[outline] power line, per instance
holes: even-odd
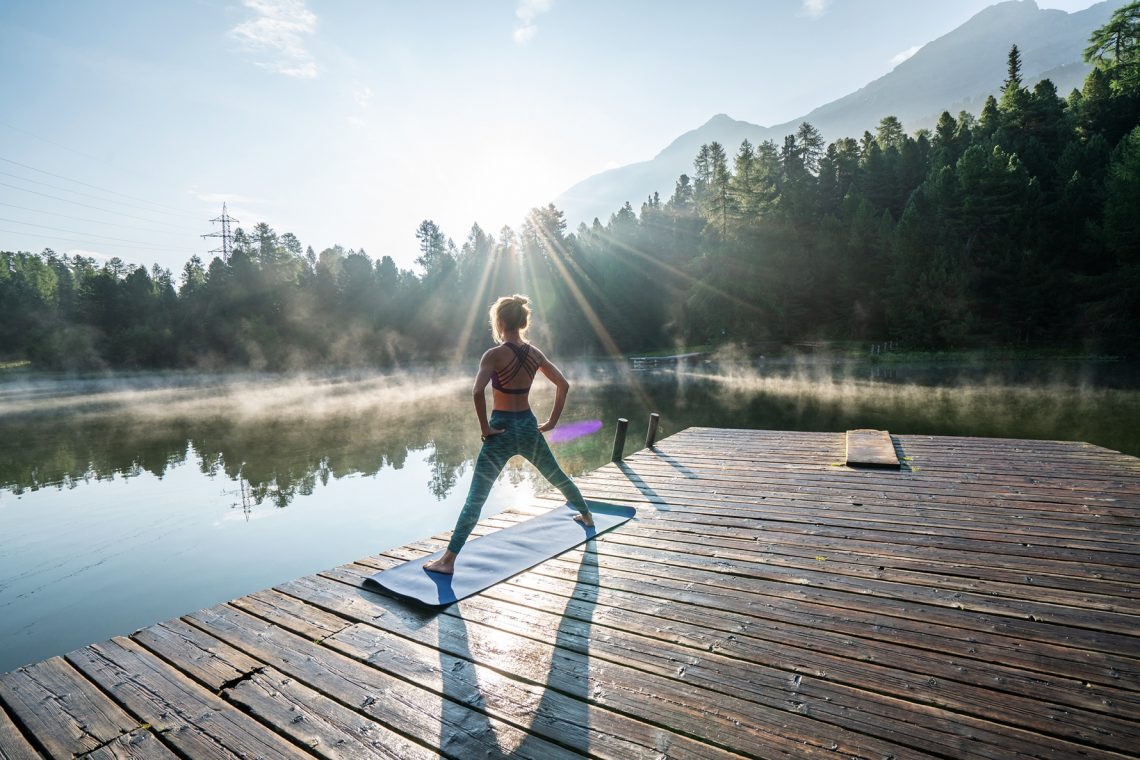
[[[41,240],[46,239],[59,241],[63,240],[91,245],[89,240],[81,238],[72,238],[56,235],[50,235],[46,236],[42,233],[32,232],[26,232],[4,229],[0,229],[0,233],[24,236],[25,237],[33,237]],[[157,247],[153,245],[134,245],[119,243],[115,247],[126,248],[132,248],[145,250],[155,252]],[[180,249],[183,250],[195,250],[193,249]]]
[[[0,156],[0,160],[43,174],[94,189],[110,193],[121,197],[167,209],[187,217],[194,216],[190,212],[170,206],[145,199],[135,197],[107,188],[78,180],[62,175],[44,170],[33,166]]]
[[[0,201],[0,206],[6,206],[11,208],[73,220],[111,226],[140,231],[149,232],[160,234],[177,234],[168,229],[166,230],[156,228],[142,227],[73,216],[52,211],[47,211],[18,205]]]
[[[63,233],[80,235],[93,238],[101,238],[107,240],[147,246],[148,244],[142,241],[120,238],[81,231],[65,229],[25,222],[18,220],[0,217],[0,222],[6,222],[44,229],[54,232],[63,232]],[[179,247],[161,246],[166,250],[175,250],[192,251],[196,249],[185,247]]]
[[[150,213],[160,213],[171,216],[183,214],[175,214],[172,212],[158,210],[119,201],[114,199],[74,190],[49,183],[40,181],[3,171],[0,171],[0,175],[14,178],[23,182],[27,182],[54,189],[97,200],[116,204]]]
[[[6,187],[24,192],[29,193],[75,205],[125,217],[153,223],[159,221],[154,219],[134,215],[119,211],[112,210],[49,194],[9,184],[10,183],[0,182],[0,186]]]
[[[58,147],[85,158],[95,160],[100,160],[96,157],[75,149],[71,147],[44,137],[41,135],[31,131],[23,129],[0,119],[0,125],[21,133],[48,144]]]

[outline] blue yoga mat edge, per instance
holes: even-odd
[[[595,526],[589,529],[572,519],[578,512],[566,504],[519,523],[469,541],[458,555],[455,574],[450,576],[424,571],[422,565],[443,554],[442,550],[377,573],[364,580],[365,585],[430,607],[441,608],[486,589],[625,523],[636,514],[636,510],[629,506],[590,501],[589,505],[594,516]]]

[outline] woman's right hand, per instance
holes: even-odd
[[[505,432],[505,429],[499,429],[489,428],[483,432],[481,437],[484,442],[495,436],[499,435]]]

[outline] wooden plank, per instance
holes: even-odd
[[[991,633],[931,626],[923,621],[879,616],[872,610],[844,609],[793,600],[738,595],[732,590],[692,583],[654,583],[644,575],[608,569],[605,584],[598,589],[599,607],[602,599],[609,601],[617,618],[640,611],[654,615],[660,620],[657,636],[711,651],[732,650],[737,640],[780,647],[792,645],[848,656],[860,656],[885,664],[908,662],[917,670],[948,674],[941,677],[1002,689],[1007,688],[1006,675],[1015,674],[1033,684],[1033,678],[1066,679],[1083,685],[1090,699],[1083,692],[1069,696],[1084,706],[1096,710],[1096,695],[1115,696],[1122,689],[1140,689],[1140,666],[1130,658],[1069,649]],[[519,591],[562,591],[561,581],[572,573],[569,561],[543,574],[520,575],[501,590],[504,595]],[[596,612],[597,617],[608,619],[611,615]]]
[[[121,736],[109,743],[83,756],[84,760],[174,760],[178,757],[163,745],[150,729],[140,729]]]
[[[1096,480],[1110,479],[1124,487],[1135,488],[1119,478],[1136,473],[1136,465],[1126,455],[1088,456],[1072,449],[1040,450],[1007,445],[996,447],[963,446],[952,438],[941,438],[930,441],[917,441],[904,435],[892,438],[905,457],[903,469],[914,463],[939,471],[944,478],[952,469],[984,479],[1001,479],[1014,472],[1051,482],[1059,477],[1058,466],[1067,472],[1087,473]],[[742,469],[742,463],[790,465],[816,471],[822,463],[843,462],[844,440],[839,438],[835,445],[806,443],[793,440],[775,440],[751,443],[739,442],[700,444],[663,441],[653,450],[633,453],[629,458],[675,462],[678,457],[693,465],[721,463],[728,468]],[[1032,468],[1033,461],[1053,466],[1045,470]],[[726,450],[733,452],[731,457],[723,456]]]
[[[841,550],[822,555],[805,550],[799,551],[768,542],[766,534],[752,530],[739,539],[722,533],[676,533],[635,527],[607,538],[611,544],[662,550],[694,557],[714,557],[719,560],[760,563],[768,567],[815,573],[824,568],[827,573],[855,579],[867,579],[903,583],[911,586],[988,595],[1009,599],[1021,599],[1031,595],[1036,603],[1132,615],[1140,614],[1140,600],[1103,593],[1096,593],[1023,583],[981,579],[967,566],[959,565],[950,569],[934,563],[910,570],[885,546],[882,554],[874,556],[847,555]]]
[[[845,454],[845,461],[848,466],[876,467],[899,469],[899,462],[890,435],[886,430],[858,429],[846,431]]]
[[[259,617],[277,620],[287,618],[291,621],[289,627],[312,641],[320,641],[352,624],[341,617],[326,614],[308,605],[299,604],[296,600],[269,590],[265,590],[236,599],[229,602],[234,606]]]
[[[424,758],[438,756],[427,748],[411,741],[380,723],[313,690],[181,620],[174,620],[136,632],[132,638],[210,689],[218,691],[225,700],[241,707],[281,734],[323,756],[336,757],[355,757]],[[284,615],[290,615],[301,607],[295,600],[291,606],[272,605]],[[302,625],[294,615],[293,623]]]
[[[344,706],[278,671],[268,668],[227,689],[226,698],[273,727],[282,734],[324,758],[389,758],[393,760],[428,760],[439,756],[437,752],[409,739],[377,721],[349,707]]]
[[[965,611],[987,613],[1132,636],[1136,629],[1134,616],[1096,609],[1076,609],[1060,604],[1052,604],[1016,597],[997,597],[977,592],[947,591],[938,587],[921,586],[869,577],[852,577],[827,571],[825,563],[816,563],[819,567],[785,567],[765,561],[760,554],[734,553],[687,543],[681,552],[667,541],[635,540],[616,532],[598,540],[599,550],[627,558],[660,564],[659,573],[668,574],[679,568],[701,569],[736,578],[748,578],[829,589],[865,597],[902,600]],[[664,552],[661,546],[670,546],[674,551]]]
[[[636,659],[640,665],[644,662],[659,663],[666,668],[661,673],[667,672],[681,664],[680,671],[684,674],[683,687],[690,696],[701,693],[689,680],[700,667],[708,654],[680,656],[667,653],[658,653],[657,656],[650,655],[648,659],[635,657],[631,650],[622,648],[619,658],[603,657],[603,659],[630,665]],[[770,691],[774,694],[773,699],[778,701],[777,696],[788,686],[781,682],[775,684],[766,682],[762,684],[754,678],[755,674],[748,670],[748,666],[737,662],[732,669],[743,671],[738,677],[729,676],[713,680],[719,689],[737,695],[758,689]],[[817,702],[811,698],[810,687],[803,687],[807,694],[799,692],[805,671],[800,671],[801,675],[792,674],[786,680],[796,687],[797,699],[807,700],[803,705],[812,704],[812,708],[806,710],[807,714],[821,717],[823,711],[817,709]],[[490,611],[487,618],[473,618],[471,607],[467,605],[474,600],[465,600],[464,604],[463,616],[467,621],[468,631],[474,630],[473,621],[480,620],[485,623],[489,620],[502,621],[511,616],[503,617],[510,611],[496,606],[497,611]],[[639,682],[649,693],[659,693],[663,690],[654,675],[641,674],[634,678],[619,678],[620,682]],[[622,638],[620,634],[598,631],[591,636],[591,640],[608,642]],[[893,725],[887,721],[886,725],[878,723],[880,736],[897,736]],[[987,731],[983,724],[980,729],[971,733],[972,742],[984,741]],[[984,746],[974,743],[971,751],[977,756],[985,756]],[[548,630],[549,626],[538,625],[533,628],[540,639],[543,631]],[[1056,743],[1040,743],[1040,751],[1048,752],[1050,746],[1056,747]],[[866,713],[868,709],[866,702],[861,701],[856,713]],[[953,737],[943,735],[940,740],[953,744]],[[615,670],[607,665],[607,672],[613,674]],[[724,704],[725,697],[721,696],[719,704]],[[704,699],[697,699],[700,704],[706,703]],[[591,656],[599,654],[590,649]],[[913,730],[921,734],[921,727]],[[498,640],[502,640],[502,635],[495,635]],[[559,630],[567,626],[564,621]],[[584,651],[588,645],[580,644]],[[817,731],[827,730],[821,727]],[[833,693],[829,698],[836,698]],[[868,713],[867,719],[872,719]],[[518,644],[511,647],[518,648]],[[869,696],[863,693],[864,698]],[[921,747],[929,746],[920,744]]]
[[[188,678],[126,638],[117,638],[68,653],[68,661],[163,736],[179,752],[190,756],[229,758],[265,757],[311,757],[304,752],[212,693],[195,684]]]
[[[962,641],[970,654],[986,657],[986,645],[1000,661],[1014,661],[1029,669],[1048,674],[1055,669],[1108,685],[1140,685],[1140,670],[1135,659],[1115,653],[1134,651],[1137,639],[1084,629],[1072,630],[1032,621],[916,605],[910,602],[876,599],[870,605],[865,598],[825,589],[736,578],[711,571],[674,567],[663,574],[641,560],[630,560],[598,552],[599,577],[608,586],[634,591],[659,602],[690,601],[718,610],[733,610],[737,614],[766,616],[787,609],[786,616],[813,615],[823,628],[862,621],[874,631],[911,631],[915,646],[931,645],[941,637],[949,641]],[[538,565],[532,572],[557,577],[573,577],[577,570],[560,559]],[[406,552],[437,550],[446,541],[432,541],[391,551],[393,557],[407,558]],[[372,571],[351,572],[346,582],[357,584]],[[374,571],[390,565],[363,559]],[[341,569],[323,574],[340,578]]]
[[[222,643],[180,620],[164,622],[135,632],[130,638],[169,662],[175,663],[179,669],[214,692],[221,691],[229,684],[238,682],[265,668],[264,664]]]
[[[939,480],[917,470],[887,474],[884,470],[861,470],[844,467],[837,465],[810,471],[801,468],[753,470],[751,481],[744,489],[727,478],[705,486],[717,493],[745,496],[756,495],[757,487],[787,496],[814,494],[826,497],[840,491],[874,497],[967,504],[975,499],[986,506],[1005,508],[1022,505],[1034,508],[1112,509],[1136,503],[1137,496],[1101,486],[1086,492],[1065,488],[1041,488],[1025,482],[997,485],[974,482],[961,476]],[[618,470],[604,469],[575,479],[579,485],[603,481],[626,480],[635,490],[642,486],[641,496],[653,497],[652,489],[644,489],[645,481],[636,475],[635,467],[643,466],[638,460],[618,462]],[[692,478],[675,478],[671,481],[674,486],[698,484],[700,480]],[[646,469],[646,475],[654,475]]]
[[[657,757],[664,747],[681,756],[699,758],[725,758],[737,755],[663,728],[587,703],[584,694],[557,693],[552,673],[546,677],[545,690],[527,682],[541,682],[543,675],[537,670],[521,673],[508,664],[520,658],[517,653],[488,662],[487,666],[526,678],[510,684],[510,689],[525,691],[531,695],[525,700],[513,695],[507,698],[507,689],[500,686],[494,700],[488,693],[495,681],[479,663],[468,667],[467,648],[463,642],[453,648],[442,647],[439,642],[460,633],[462,642],[469,634],[460,624],[457,629],[451,620],[434,618],[427,626],[421,625],[417,614],[400,603],[369,592],[363,594],[342,584],[318,578],[308,578],[285,584],[290,590],[305,589],[297,598],[321,600],[327,608],[338,611],[357,610],[354,599],[366,599],[374,609],[384,611],[384,615],[367,614],[367,620],[379,621],[382,631],[409,639],[423,646],[410,645],[389,637],[384,637],[384,657],[365,653],[353,646],[346,647],[340,635],[329,638],[328,645],[370,662],[383,669],[420,682],[418,672],[423,666],[404,667],[401,663],[418,663],[432,658],[428,650],[438,648],[453,656],[442,657],[438,668],[447,692],[458,693],[461,688],[479,689],[492,714],[500,715],[499,703],[539,703],[528,729],[533,733],[553,732],[558,735],[566,735],[568,720],[579,725],[580,737],[568,736],[565,740],[577,746],[588,746],[592,754],[602,757]],[[459,674],[471,670],[478,684],[461,685]],[[537,668],[548,659],[536,654],[530,663]],[[525,721],[525,715],[503,712],[502,717]],[[771,751],[783,753],[789,750],[772,743]],[[372,636],[383,636],[370,626],[368,630]],[[356,634],[356,627],[344,632],[345,636]],[[443,625],[443,631],[431,629]]]
[[[1084,680],[1088,675],[1087,664],[1075,675],[1063,676],[1051,671],[1051,663],[1034,671],[1005,664],[1002,660],[981,659],[969,651],[978,644],[965,642],[950,656],[937,653],[938,641],[930,635],[916,635],[881,625],[849,626],[845,632],[831,632],[831,628],[840,623],[836,614],[767,615],[755,620],[752,614],[678,602],[665,604],[658,598],[600,588],[584,594],[572,579],[558,580],[527,573],[484,593],[487,598],[574,616],[599,627],[632,632],[690,648],[701,654],[714,652],[752,663],[764,663],[787,670],[805,669],[828,672],[833,680],[853,671],[849,659],[858,661],[848,684],[866,684],[861,668],[892,668],[898,678],[920,681],[930,678],[1009,693],[1023,698],[1048,700],[1087,710],[1121,716],[1140,715],[1140,695]],[[289,587],[306,596],[314,582],[299,580]],[[363,578],[367,571],[344,579],[349,582]],[[591,603],[583,606],[577,600],[585,595]],[[918,695],[908,688],[897,696]],[[347,597],[356,593],[341,591]]]
[[[41,755],[27,740],[8,714],[4,711],[2,701],[0,701],[0,760],[40,760]]]
[[[642,536],[651,532],[676,541],[715,544],[721,541],[751,541],[753,550],[770,555],[783,555],[813,559],[823,556],[880,567],[885,566],[925,573],[951,573],[955,575],[1039,587],[1078,591],[1121,599],[1125,605],[1132,604],[1127,600],[1140,600],[1140,577],[1135,569],[1086,562],[1078,564],[1062,560],[1002,552],[1001,547],[971,546],[968,551],[942,546],[941,542],[903,543],[818,535],[809,527],[775,530],[765,524],[761,531],[755,521],[732,518],[714,519],[703,517],[689,521],[675,518],[670,513],[641,510],[635,523],[623,529],[622,536]],[[492,525],[504,524],[493,520]]]
[[[1069,708],[1065,726],[1055,726],[1052,717],[1056,708],[1043,697],[1050,684],[1045,682],[1034,697],[1032,679],[1025,679],[1020,691],[1011,683],[1000,693],[963,682],[942,679],[916,670],[912,662],[906,670],[884,668],[877,662],[830,655],[813,648],[801,650],[782,649],[774,655],[778,670],[759,664],[755,657],[761,650],[753,650],[747,658],[731,659],[720,652],[686,653],[677,647],[646,641],[646,632],[632,626],[589,637],[589,644],[581,643],[590,656],[673,679],[677,663],[683,663],[683,684],[724,691],[778,709],[787,709],[788,695],[780,695],[787,682],[780,670],[796,677],[796,695],[805,699],[827,695],[827,707],[876,715],[881,735],[902,737],[904,733],[893,721],[915,721],[914,735],[924,730],[945,730],[946,716],[925,723],[913,717],[902,719],[892,710],[893,701],[880,699],[879,693],[972,716],[984,722],[1000,717],[1000,721],[1029,731],[1054,733],[1079,744],[1099,740],[1103,747],[1119,750],[1140,742],[1140,726],[1114,715],[1095,714],[1083,708]],[[487,603],[476,597],[461,606],[470,631],[474,620],[515,633],[540,637],[555,621],[541,622],[541,613],[499,603]],[[985,744],[986,725],[973,725],[962,715],[956,715],[955,724],[967,726],[971,740]],[[634,678],[656,693],[668,693],[668,689],[646,674]],[[1140,713],[1133,697],[1131,708],[1125,703],[1117,709],[1124,714]],[[811,713],[822,716],[828,711],[816,704]],[[828,673],[826,683],[810,677],[818,673]],[[1071,682],[1070,687],[1080,693],[1085,685]],[[913,746],[932,746],[912,737]],[[981,757],[982,747],[973,747],[970,753]],[[1043,751],[1055,743],[1044,742],[1038,751]],[[1030,740],[1022,737],[1021,743],[1028,747]],[[588,615],[587,632],[594,618]],[[559,631],[567,626],[564,616]],[[848,691],[842,683],[859,691]]]
[[[1129,611],[1130,600],[1140,600],[1140,572],[1134,567],[1097,564],[1089,554],[1083,562],[1031,554],[1023,541],[1016,546],[964,541],[949,544],[939,538],[922,542],[905,542],[897,537],[901,530],[881,533],[873,538],[855,538],[850,535],[819,535],[819,523],[799,525],[733,517],[715,518],[703,514],[678,516],[674,513],[642,509],[635,522],[627,525],[613,539],[642,536],[660,537],[681,542],[742,547],[749,541],[753,551],[813,559],[820,555],[880,567],[885,564],[898,569],[909,567],[920,573],[950,572],[955,575],[1043,587],[1086,592],[1120,599],[1118,611]],[[496,527],[505,524],[499,517],[488,522]]]
[[[437,623],[435,617],[424,625],[418,611],[402,609],[404,623],[410,622],[423,646],[386,638],[382,656],[362,656],[359,651],[344,646],[340,637],[350,635],[356,626],[326,640],[329,646],[384,671],[444,694],[450,699],[467,704],[481,704],[488,715],[507,721],[530,733],[532,737],[543,737],[574,748],[588,747],[594,756],[616,758],[657,757],[662,747],[669,747],[683,756],[724,760],[738,755],[692,741],[686,737],[599,709],[591,709],[549,689],[543,689],[533,684],[509,679],[494,671],[443,655],[436,640],[439,636],[432,629]],[[389,609],[383,620],[388,623],[396,619]],[[292,619],[283,615],[282,623],[288,625]],[[494,664],[503,670],[501,661]]]
[[[141,722],[123,711],[60,657],[53,658],[20,668],[0,676],[0,698],[52,757],[68,758],[97,748],[123,734],[139,727]]]
[[[715,472],[680,475],[665,470],[659,462],[649,461],[634,456],[622,461],[616,469],[604,468],[577,479],[588,483],[598,480],[629,480],[635,485],[644,485],[644,481],[632,476],[639,474],[679,488],[715,488],[726,493],[763,486],[766,490],[785,494],[806,493],[808,488],[825,495],[839,488],[849,491],[862,491],[868,495],[885,494],[906,500],[920,499],[951,504],[962,498],[983,499],[983,506],[1002,506],[1014,502],[1027,508],[1061,510],[1060,505],[1075,506],[1084,511],[1094,506],[1110,514],[1129,515],[1118,508],[1122,504],[1135,503],[1140,496],[1123,490],[1115,483],[1100,482],[1086,490],[1070,487],[1074,482],[1070,477],[1064,486],[1044,483],[1027,476],[1009,476],[996,483],[981,482],[980,478],[961,471],[944,477],[915,466],[910,469],[896,471],[846,468],[838,461],[812,468],[793,465],[774,468],[737,460],[738,469],[719,465]]]
[[[1012,469],[1000,471],[985,470],[912,460],[899,472],[849,469],[841,467],[842,462],[829,458],[810,465],[802,462],[774,462],[736,457],[725,459],[685,455],[686,466],[679,472],[676,459],[662,460],[664,453],[654,449],[656,455],[634,454],[612,467],[608,466],[579,477],[588,480],[613,477],[634,472],[680,484],[699,485],[703,482],[756,484],[765,480],[800,485],[818,483],[871,484],[898,491],[900,486],[918,486],[933,493],[951,493],[966,488],[978,493],[1008,491],[1023,501],[1034,494],[1065,497],[1071,502],[1075,498],[1103,503],[1106,498],[1135,498],[1139,495],[1121,479],[1119,468],[1108,471],[1099,470],[1086,474],[1084,479],[1071,467],[1053,463],[1052,477],[1042,476],[1039,471]],[[1050,466],[1039,462],[1036,467]]]
[[[466,662],[494,662],[499,668],[545,685],[541,700],[533,707],[536,723],[549,708],[551,721],[562,720],[562,730],[576,736],[596,728],[585,704],[575,707],[573,702],[588,702],[624,713],[637,715],[649,723],[667,726],[677,732],[732,751],[765,756],[774,751],[785,754],[834,750],[860,755],[891,750],[889,742],[839,726],[790,713],[758,709],[726,690],[712,696],[697,686],[678,686],[644,671],[634,671],[623,666],[599,662],[587,654],[535,638],[528,640],[501,629],[492,631],[483,625],[463,618],[462,611],[449,610],[437,619],[440,674],[449,679],[470,670],[484,671]],[[329,638],[328,643],[378,665],[405,660],[410,647],[387,631],[360,624]],[[469,686],[457,684],[450,687],[464,694],[466,688],[475,688],[488,702],[506,700],[505,684],[502,680],[486,683],[482,675]],[[607,757],[623,757],[623,752],[604,751],[613,746],[613,739],[604,742],[592,740],[575,746],[587,746]],[[655,757],[658,750],[648,746],[638,756]],[[827,707],[807,698],[822,713]],[[385,616],[382,620],[390,624],[395,616]],[[878,727],[879,733],[890,733],[889,728]],[[531,731],[541,730],[532,722]],[[541,630],[549,636],[549,625]]]
[[[424,744],[438,746],[443,754],[453,757],[497,756],[504,751],[515,752],[519,758],[568,758],[581,756],[569,748],[530,736],[526,732],[475,709],[480,705],[454,701],[442,693],[434,693],[246,614],[235,608],[222,605],[194,613],[185,619],[203,630],[344,705],[352,707]]]
[[[899,544],[928,545],[936,537],[941,547],[975,550],[1042,557],[1086,565],[1095,564],[1128,569],[1134,569],[1140,560],[1140,554],[1135,547],[1122,543],[1099,542],[1074,538],[1062,539],[1039,536],[1029,537],[995,531],[954,531],[926,526],[916,521],[906,530],[891,530],[889,526],[852,520],[830,520],[825,522],[814,518],[810,513],[779,515],[757,523],[756,527],[775,531],[802,531],[801,525],[811,526],[814,534],[861,538],[873,541],[887,540]],[[585,485],[580,487],[587,498],[602,501],[613,501],[613,491],[600,491]]]

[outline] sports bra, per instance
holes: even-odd
[[[508,394],[524,394],[530,391],[530,383],[524,388],[506,388],[506,384],[518,376],[520,372],[524,372],[533,381],[539,365],[539,360],[533,355],[530,344],[519,346],[509,342],[502,344],[509,347],[515,355],[504,369],[492,373],[491,384],[494,389],[500,392]]]

